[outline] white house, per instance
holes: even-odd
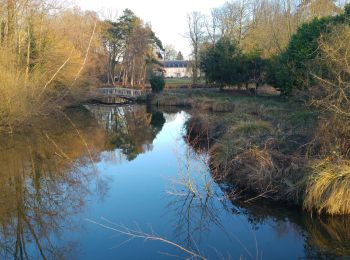
[[[190,72],[188,68],[188,61],[183,60],[179,61],[175,60],[176,61],[164,61],[163,63],[165,72],[164,76],[167,78],[180,78],[189,77],[191,76]]]

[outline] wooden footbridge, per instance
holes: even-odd
[[[110,87],[106,88],[100,88],[98,89],[98,93],[104,97],[117,97],[130,100],[134,100],[138,97],[144,94],[144,91],[137,89],[120,88],[116,87]]]

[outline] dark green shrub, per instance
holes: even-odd
[[[152,76],[151,74],[150,81],[149,79],[151,85],[152,91],[152,92],[157,93],[162,92],[165,86],[165,83],[164,76],[160,75],[157,75],[153,74]]]
[[[243,56],[242,62],[244,69],[243,83],[253,83],[255,84],[257,89],[265,80],[266,74],[266,60],[264,60],[261,56],[261,52],[257,50],[255,50],[248,53]]]
[[[218,84],[222,86],[226,84],[229,85],[241,84],[243,80],[244,82],[245,72],[244,67],[242,63],[243,57],[241,51],[235,42],[229,39],[224,37],[219,40],[216,45],[211,45],[206,48],[201,54],[201,69],[205,74],[206,78],[208,82]]]
[[[242,51],[236,43],[230,39],[223,37],[214,45],[208,45],[206,49],[201,54],[201,69],[204,73],[208,82],[218,84],[222,87],[225,85],[241,85],[251,83],[255,83],[256,88],[264,82],[265,68],[266,61],[262,58],[259,50],[255,50],[248,53],[243,53]]]
[[[347,5],[343,14],[335,16],[324,17],[320,19],[316,18],[309,23],[303,24],[292,37],[287,48],[278,58],[275,67],[276,70],[274,80],[275,86],[278,87],[283,95],[291,95],[294,89],[306,89],[314,85],[313,79],[309,73],[312,62],[319,54],[319,39],[321,35],[328,34],[335,25],[342,24],[350,24],[350,5]]]
[[[278,58],[280,57],[276,56],[274,56],[264,61],[266,62],[265,67],[265,80],[269,85],[273,86],[277,86],[276,71],[278,70],[277,66]]]

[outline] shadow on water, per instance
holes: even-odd
[[[304,246],[305,254],[305,258],[310,259],[337,259],[340,257],[350,257],[350,216],[314,216],[302,211],[298,208],[289,207],[285,205],[272,202],[264,202],[260,201],[257,203],[240,203],[235,200],[230,210],[234,213],[239,214],[244,214],[248,219],[254,228],[257,229],[264,224],[268,224],[272,225],[278,234],[282,235],[291,230],[297,234],[301,235],[305,241]]]
[[[75,216],[82,214],[90,204],[86,197],[93,196],[105,200],[111,188],[111,183],[106,175],[101,173],[97,165],[103,161],[113,161],[113,165],[132,163],[139,159],[141,154],[152,154],[159,144],[155,140],[163,133],[162,140],[171,140],[171,146],[174,142],[165,130],[168,122],[174,122],[178,119],[173,109],[165,113],[142,106],[110,106],[89,104],[83,109],[70,109],[63,115],[36,122],[35,127],[28,130],[26,134],[0,137],[0,259],[48,259],[77,258],[84,258],[79,253],[81,240],[73,238],[61,237],[69,231],[81,234],[81,221],[74,221]],[[264,254],[254,252],[255,248],[245,244],[242,233],[234,233],[231,226],[227,222],[241,216],[255,233],[267,227],[272,228],[278,237],[286,233],[295,233],[304,248],[300,255],[306,258],[326,259],[350,255],[350,217],[313,217],[296,209],[270,203],[244,203],[229,199],[230,190],[215,183],[210,176],[206,163],[208,159],[205,152],[193,149],[184,142],[180,142],[182,146],[178,155],[178,175],[167,188],[166,207],[167,217],[156,216],[161,224],[155,228],[165,227],[164,221],[169,221],[170,238],[180,245],[197,252],[208,253],[208,237],[212,236],[211,245],[219,247],[225,244],[225,251],[208,254],[213,259],[231,258],[231,252],[238,243],[248,258],[264,258]],[[162,212],[165,205],[157,201],[148,201],[146,206]],[[127,211],[131,207],[138,207],[127,201],[124,208],[117,209]],[[151,190],[156,198],[164,195],[164,190],[156,191]],[[121,176],[132,183],[136,181],[126,174]],[[269,246],[261,245],[265,251],[272,250]],[[150,176],[155,183],[159,175]],[[130,187],[119,187],[122,191],[127,191]],[[162,154],[166,150],[160,150],[155,156]],[[108,157],[118,157],[118,161],[107,157]],[[124,254],[122,258],[127,259],[129,255]],[[161,149],[169,149],[165,144]],[[118,257],[118,252],[111,252]]]

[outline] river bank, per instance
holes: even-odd
[[[349,214],[350,204],[348,193],[346,189],[349,177],[349,161],[343,160],[337,164],[335,160],[323,156],[322,149],[326,149],[324,143],[332,141],[326,134],[326,127],[322,127],[329,119],[322,116],[318,111],[298,100],[285,100],[277,96],[252,97],[232,95],[226,92],[195,92],[189,93],[180,93],[164,94],[153,98],[151,103],[157,106],[180,106],[193,108],[193,115],[186,125],[187,132],[193,145],[199,149],[208,149],[210,156],[210,166],[212,174],[216,181],[230,184],[235,192],[237,200],[252,201],[267,200],[282,201],[298,206],[307,211],[322,214]]]
[[[12,259],[16,252],[27,254],[29,259],[45,258],[50,259],[112,259],[116,257],[124,259],[165,259],[168,255],[186,258],[189,254],[156,240],[131,239],[127,236],[93,223],[98,223],[114,229],[141,230],[142,234],[153,234],[173,242],[208,259],[226,258],[267,259],[336,258],[349,256],[349,217],[312,216],[293,207],[288,207],[283,203],[270,203],[266,200],[260,203],[238,200],[231,187],[215,180],[207,164],[207,149],[194,149],[193,142],[189,143],[185,129],[186,122],[195,115],[196,109],[189,110],[175,107],[157,109],[143,105],[110,106],[87,103],[83,108],[72,108],[65,111],[69,118],[62,116],[47,118],[37,122],[37,126],[26,133],[0,136],[0,185],[1,189],[0,202],[3,206],[0,211],[0,259]],[[188,181],[195,193],[188,189]],[[222,117],[230,113],[219,113]]]

